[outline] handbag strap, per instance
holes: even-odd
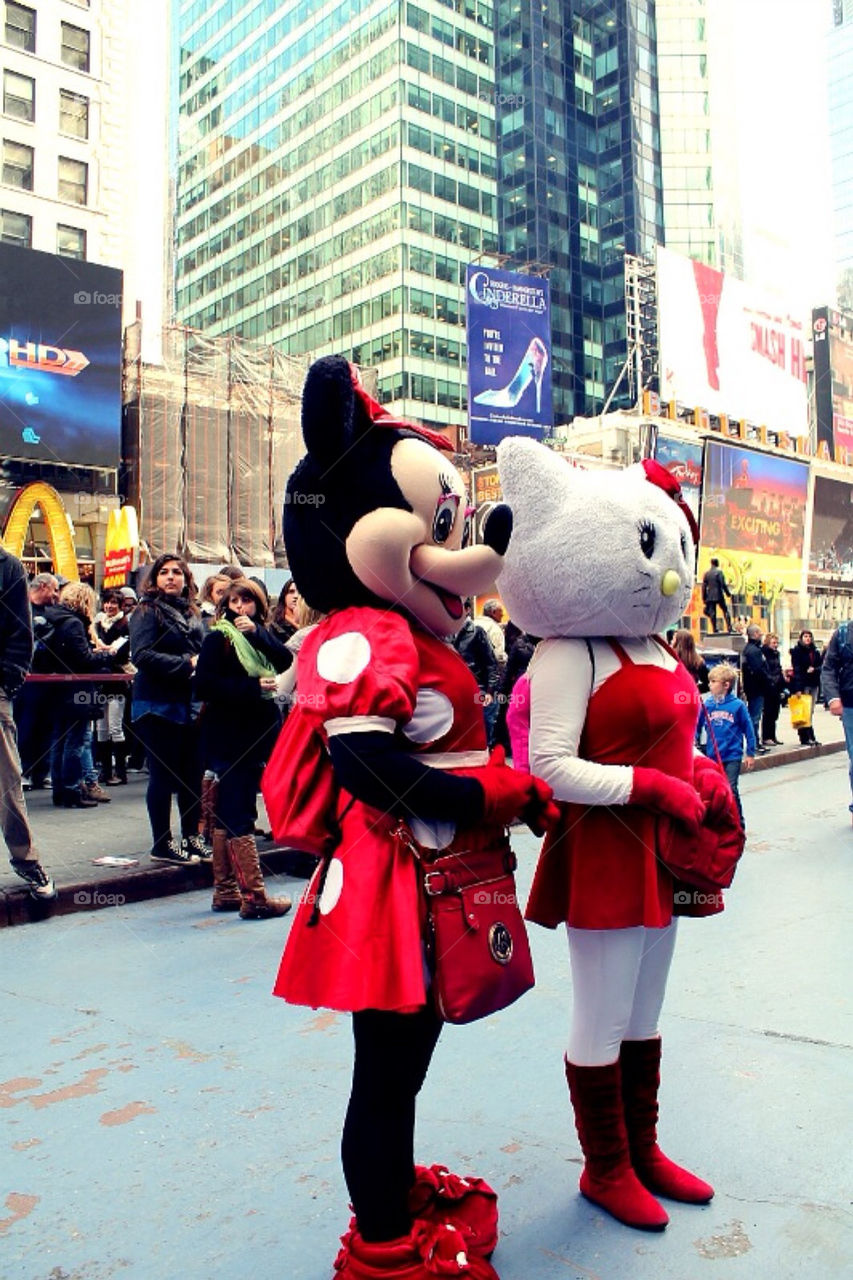
[[[704,719],[707,733],[713,747],[716,761],[723,770],[724,768],[712,722],[707,710],[704,700],[699,702]]]

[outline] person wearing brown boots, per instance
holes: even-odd
[[[266,894],[254,833],[257,797],[261,774],[281,725],[274,701],[276,674],[289,668],[293,655],[266,627],[268,606],[263,592],[253,581],[235,580],[217,604],[215,620],[204,638],[195,675],[195,695],[206,703],[201,721],[204,758],[214,776],[202,794],[202,810],[207,806],[212,822],[212,864],[214,883],[212,911],[238,910],[242,919],[266,919],[282,916],[292,907],[289,897],[271,898]]]

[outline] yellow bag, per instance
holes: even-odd
[[[806,729],[812,726],[813,697],[810,693],[792,693],[787,701],[791,716],[792,727],[796,729]]]

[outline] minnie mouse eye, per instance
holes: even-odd
[[[453,530],[460,503],[459,495],[452,493],[443,495],[437,504],[433,522],[432,535],[435,543],[442,544],[446,542]]]
[[[651,559],[654,552],[656,539],[656,532],[654,524],[647,520],[643,520],[639,526],[639,535],[640,547],[646,558]]]

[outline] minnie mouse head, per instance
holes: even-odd
[[[466,547],[466,497],[463,479],[448,457],[451,447],[445,437],[392,417],[362,388],[355,371],[342,356],[317,360],[308,373],[303,394],[302,427],[307,453],[290,477],[285,498],[284,537],[291,573],[306,603],[325,613],[351,605],[392,606],[404,612],[424,629],[442,637],[459,631],[465,616],[463,598],[489,589],[499,573],[513,524],[508,507],[495,507],[486,524],[483,545]]]

